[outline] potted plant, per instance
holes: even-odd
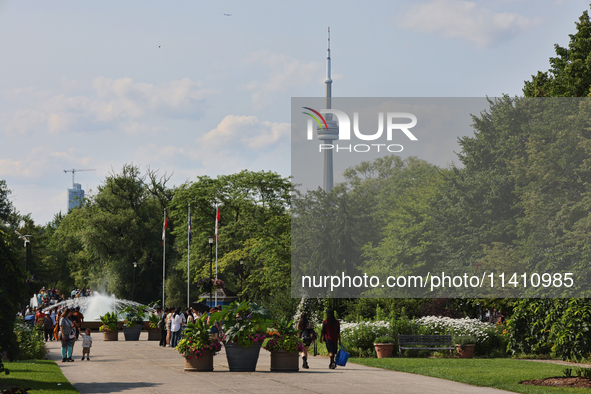
[[[393,352],[396,341],[392,337],[386,336],[377,337],[374,341],[374,346],[377,354],[377,358],[384,358],[391,357]]]
[[[275,322],[273,326],[274,332],[264,348],[271,353],[271,363],[270,367],[271,371],[290,372],[299,371],[299,353],[304,350],[304,343],[297,337],[298,330],[294,327],[296,323],[292,320],[288,320],[283,317],[280,322]]]
[[[475,345],[477,339],[472,335],[467,335],[463,336],[456,336],[454,339],[456,351],[459,358],[472,358],[474,353]]]
[[[114,312],[107,312],[106,314],[100,317],[100,319],[103,324],[99,327],[99,331],[103,333],[103,341],[118,341],[118,329],[117,331],[118,315]]]
[[[159,321],[160,321],[160,317],[154,313],[149,314],[149,320],[147,326],[148,336],[148,340],[158,340],[158,342],[161,338],[161,331],[158,327]]]
[[[261,345],[266,338],[265,334],[270,320],[270,312],[264,308],[256,304],[245,301],[241,302],[234,301],[229,305],[224,305],[222,311],[214,313],[210,315],[210,323],[217,321],[222,322],[222,328],[224,332],[224,345],[229,366],[230,371],[242,372],[245,371],[255,371]]]
[[[205,315],[193,323],[189,323],[183,331],[183,337],[175,349],[185,358],[185,371],[193,371],[197,372],[208,371],[213,371],[213,356],[220,351],[222,346],[221,341],[217,338],[212,338],[209,331],[210,327],[206,323],[207,316]]]
[[[120,311],[118,314],[125,317],[123,323],[123,330],[126,341],[138,341],[140,336],[143,325],[145,315],[144,306],[142,305],[130,305]]]

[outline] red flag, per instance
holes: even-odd
[[[167,227],[167,218],[166,214],[165,214],[163,226],[162,235],[162,244],[164,247],[165,243],[165,230]]]
[[[219,207],[216,204],[216,212],[215,229],[215,240],[217,243],[218,237],[218,222],[220,219]]]

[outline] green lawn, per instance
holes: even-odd
[[[0,391],[7,388],[14,386],[21,388],[30,388],[29,393],[44,393],[73,394],[78,392],[67,380],[56,363],[49,360],[26,360],[28,361],[8,362],[4,363],[6,368],[10,370],[10,375],[0,375]]]
[[[473,385],[491,387],[521,393],[545,393],[566,392],[589,393],[587,389],[544,387],[523,385],[519,384],[520,381],[563,376],[563,370],[568,367],[556,364],[510,359],[460,359],[394,358],[381,359],[365,358],[350,358],[348,361],[368,366],[441,378]]]

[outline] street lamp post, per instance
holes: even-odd
[[[242,293],[243,289],[243,274],[244,260],[241,259],[239,262],[240,266],[240,290],[241,294],[240,301],[242,301],[242,297],[243,297]]]
[[[213,249],[214,237],[212,236],[208,236],[208,240],[210,248],[210,273],[209,277],[210,281],[210,295],[209,306],[211,309],[213,300],[212,291],[213,287],[211,281],[212,283],[213,275],[212,267],[213,259]]]
[[[137,264],[137,262],[135,262],[133,263],[134,269],[133,274],[132,291],[132,296],[131,300],[134,301],[134,295],[135,277],[136,270]]]

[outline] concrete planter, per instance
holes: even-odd
[[[143,325],[142,324],[138,324],[134,327],[123,327],[123,331],[124,335],[126,341],[138,341],[142,330]]]
[[[206,351],[203,356],[199,357],[193,357],[189,360],[185,360],[185,364],[184,371],[189,372],[208,372],[213,371],[214,367],[213,366],[213,356],[212,352]]]
[[[392,343],[374,343],[374,346],[377,354],[377,358],[386,358],[391,357],[394,349],[394,344]]]
[[[118,341],[118,331],[116,330],[112,331],[108,331],[103,332],[103,341]]]
[[[271,361],[270,366],[270,370],[274,372],[295,372],[299,371],[299,352],[290,352],[283,350],[278,350],[270,352]]]
[[[233,372],[253,372],[256,370],[256,366],[258,359],[262,342],[256,342],[250,347],[246,348],[233,343],[225,343],[224,346],[226,351],[226,355],[230,371]]]
[[[151,341],[159,341],[161,338],[161,330],[156,330],[148,329],[148,340]]]

